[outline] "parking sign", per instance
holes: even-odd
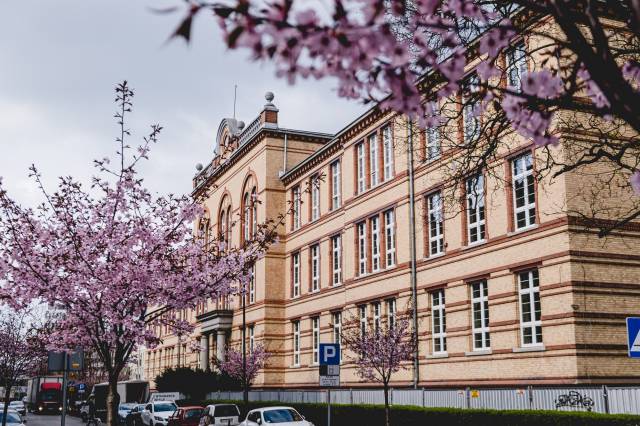
[[[634,358],[640,358],[640,318],[628,317],[627,320],[628,347],[629,357]]]
[[[320,354],[319,361],[320,365],[340,365],[340,344],[320,344],[319,347]]]

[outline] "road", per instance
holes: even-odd
[[[30,413],[26,415],[27,426],[60,426],[61,416],[59,415],[38,415]],[[79,417],[70,416],[66,416],[65,426],[85,426],[85,422],[84,424]]]

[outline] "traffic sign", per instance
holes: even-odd
[[[320,365],[340,365],[340,344],[320,344],[319,349],[320,354],[319,361]]]
[[[320,376],[319,386],[322,387],[339,387],[340,385],[340,377],[338,376]]]
[[[628,351],[629,357],[634,358],[640,358],[640,317],[629,317],[626,319],[627,325]]]

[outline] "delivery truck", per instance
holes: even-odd
[[[62,411],[63,389],[62,390],[63,378],[60,376],[39,376],[29,379],[27,385],[27,410],[34,413],[59,413]]]

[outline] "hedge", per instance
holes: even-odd
[[[453,426],[592,426],[640,426],[640,416],[624,415],[610,415],[598,413],[532,410],[504,410],[441,408],[427,408],[411,406],[391,406],[391,420],[392,426],[438,426],[442,425]],[[384,405],[352,405],[332,404],[331,409],[332,415],[331,426],[384,426]],[[273,401],[263,402],[254,401],[249,403],[249,409],[268,406],[280,405],[291,406],[295,408],[316,426],[326,426],[327,404],[309,404],[295,403],[291,404]],[[203,405],[226,402],[235,403],[243,410],[242,401],[203,401]]]

